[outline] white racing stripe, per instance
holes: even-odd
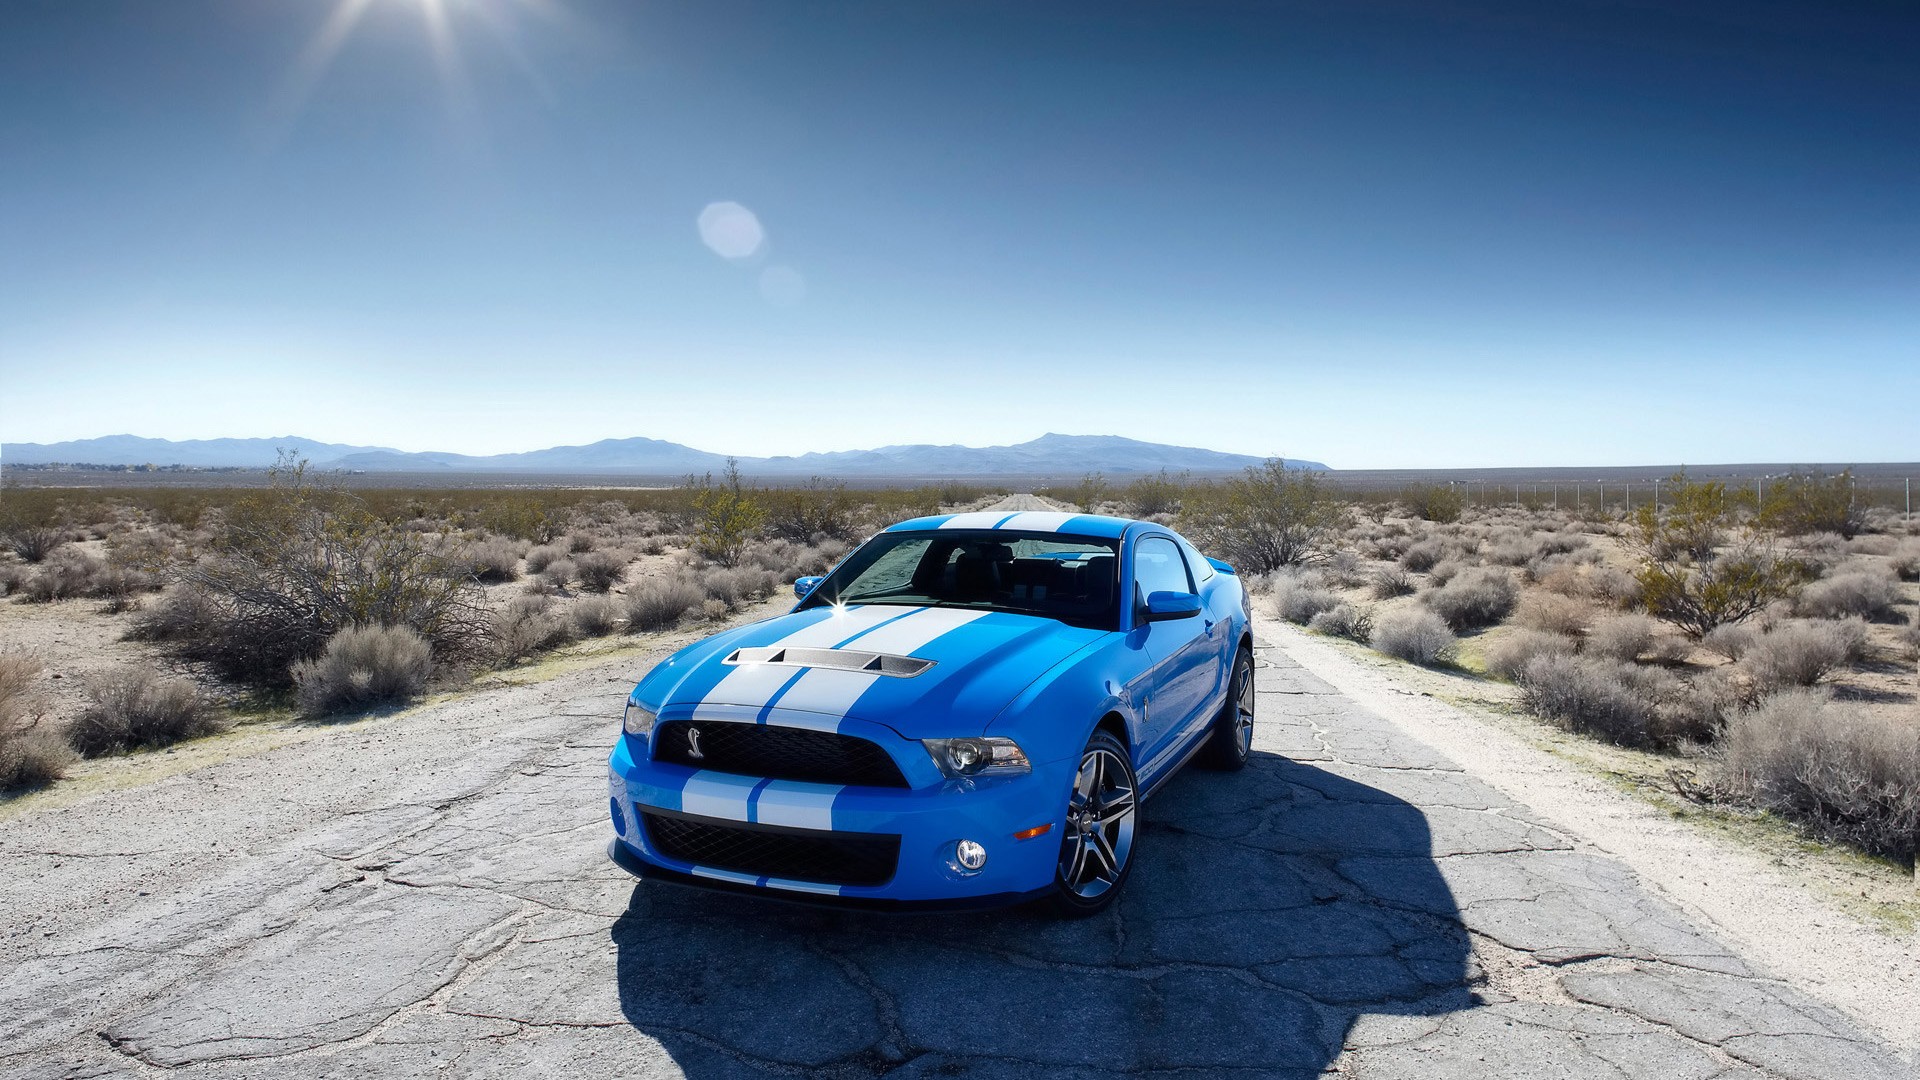
[[[908,655],[945,635],[989,614],[985,611],[942,608],[930,608],[877,629],[848,644],[848,649],[897,655]],[[775,704],[776,708],[843,716],[876,679],[894,677],[838,669],[814,668],[808,670]]]
[[[763,789],[754,804],[756,821],[763,824],[822,830],[833,829],[832,810],[835,798],[843,790],[843,786],[790,781],[774,781]]]
[[[937,528],[944,529],[991,529],[1002,519],[1008,516],[1006,512],[968,512],[954,515]]]
[[[1076,513],[1054,512],[1024,512],[1016,514],[997,528],[1008,530],[1020,530],[1042,532],[1058,532],[1069,519],[1080,515]]]
[[[749,796],[758,782],[755,778],[703,770],[688,778],[681,792],[681,809],[684,813],[733,821],[747,821]]]
[[[693,719],[715,719],[712,715],[702,715],[701,706],[712,704],[732,704],[756,707],[763,705],[797,673],[792,666],[757,663],[734,665],[695,706]],[[838,611],[769,643],[770,647],[828,647],[901,614],[903,609],[896,606],[865,605]]]

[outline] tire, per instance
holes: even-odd
[[[1068,796],[1065,831],[1056,868],[1052,906],[1058,914],[1076,918],[1090,916],[1105,910],[1116,900],[1132,870],[1137,824],[1138,784],[1126,747],[1107,731],[1095,731],[1083,752],[1080,769]]]
[[[1252,652],[1243,646],[1235,657],[1227,698],[1214,723],[1208,746],[1202,753],[1204,764],[1221,771],[1237,771],[1244,768],[1250,754],[1257,694],[1254,689]]]

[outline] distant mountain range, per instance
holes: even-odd
[[[328,443],[300,437],[176,441],[121,435],[48,444],[0,443],[0,462],[18,465],[58,463],[115,466],[261,467],[272,464],[283,450],[293,451],[318,468],[373,472],[516,471],[547,473],[616,473],[651,476],[675,476],[724,468],[728,457],[666,441],[637,437],[516,453],[481,456]],[[1263,458],[1107,436],[1049,434],[1022,444],[986,447],[908,445],[763,458],[739,457],[740,470],[752,476],[913,477],[1060,476],[1099,472],[1115,475],[1167,472],[1225,473],[1262,463]],[[1325,471],[1322,463],[1288,459],[1289,467]]]

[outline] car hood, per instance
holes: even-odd
[[[856,605],[843,608],[815,607],[720,635],[690,648],[656,670],[640,688],[640,698],[663,713],[695,711],[705,705],[856,718],[889,726],[907,738],[978,735],[1017,694],[1052,668],[1111,634],[1029,615],[950,608]],[[914,674],[903,675],[863,669],[873,656],[931,662]],[[879,664],[895,669],[920,666],[888,659]]]

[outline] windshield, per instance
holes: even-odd
[[[1037,615],[1091,628],[1112,629],[1117,625],[1118,540],[995,530],[932,530],[924,532],[884,533],[865,544],[810,593],[801,608],[837,603],[895,604],[989,609]]]

